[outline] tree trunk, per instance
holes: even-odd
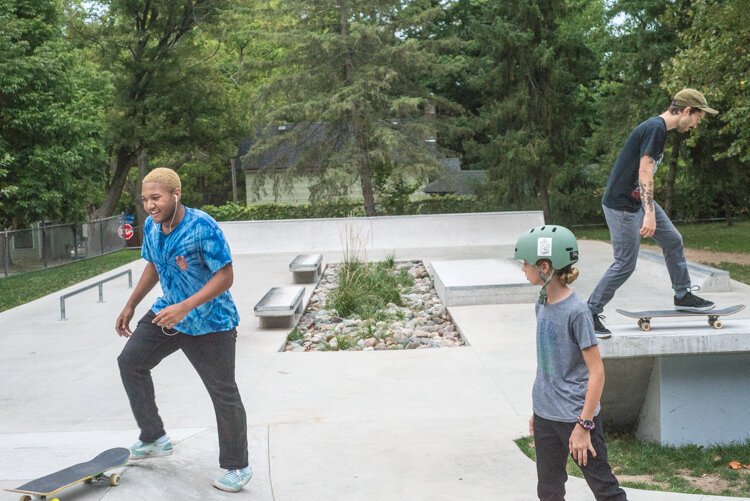
[[[543,211],[545,224],[549,224],[552,220],[551,215],[551,211],[550,200],[548,190],[548,184],[547,180],[540,176],[538,180],[538,188],[539,192],[538,194],[541,206]]]
[[[139,155],[137,160],[138,166],[138,175],[137,182],[132,194],[137,216],[137,220],[141,226],[143,225],[148,215],[145,210],[141,201],[141,189],[142,181],[149,171],[148,166],[149,164],[147,151],[144,149]]]
[[[722,183],[723,205],[726,222],[729,227],[733,226],[733,216],[732,205],[729,194],[729,190],[725,183]]]
[[[92,219],[98,219],[112,216],[121,197],[129,171],[136,161],[140,152],[133,152],[128,150],[124,147],[119,147],[117,151],[117,156],[114,175],[108,188],[102,205],[93,212]]]
[[[678,135],[674,135],[672,139],[672,154],[669,163],[669,168],[665,185],[665,196],[663,208],[667,215],[671,218],[673,217],[673,209],[674,191],[678,166],[678,164],[682,140],[682,136]]]
[[[377,216],[377,212],[375,206],[374,194],[371,174],[366,156],[363,155],[363,157],[360,162],[359,174],[363,197],[365,214],[367,216]]]
[[[367,140],[364,129],[364,124],[358,114],[358,107],[354,104],[350,113],[350,120],[354,136],[355,143],[358,153],[358,171],[363,197],[365,216],[376,216],[372,176],[369,166],[367,151]],[[347,6],[345,0],[339,0],[338,4],[340,17],[340,33],[345,43],[349,43],[349,15]],[[354,65],[351,51],[348,46],[344,53],[343,64],[344,62],[344,76],[346,85],[352,86],[354,78]]]

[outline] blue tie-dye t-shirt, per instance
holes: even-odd
[[[583,408],[588,384],[589,374],[582,351],[597,344],[592,317],[587,305],[574,291],[570,296],[559,302],[552,304],[536,305],[537,327],[537,370],[532,395],[534,413],[546,419],[561,422],[575,422]],[[597,404],[595,415],[599,413],[600,406]]]
[[[151,217],[147,218],[144,227],[144,235],[142,247],[142,257],[153,264],[156,268],[164,295],[158,298],[152,307],[153,312],[157,313],[166,307],[181,302],[201,290],[214,274],[232,261],[229,247],[220,228],[214,219],[202,211],[186,207],[185,216],[168,236],[163,233],[160,224],[155,224]],[[227,290],[217,297],[193,309],[174,328],[188,335],[199,335],[230,330],[239,324],[239,316],[230,292]]]

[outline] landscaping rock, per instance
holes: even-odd
[[[456,330],[449,313],[438,297],[426,269],[421,261],[395,262],[395,273],[405,269],[414,280],[414,285],[401,291],[402,306],[391,303],[387,304],[377,321],[357,318],[340,318],[336,311],[326,309],[327,299],[336,286],[340,265],[328,265],[308,304],[307,309],[298,323],[297,332],[303,336],[302,340],[286,342],[285,351],[336,351],[345,347],[352,351],[372,351],[434,348],[464,346],[464,342]]]

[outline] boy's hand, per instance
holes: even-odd
[[[124,337],[129,337],[133,334],[129,327],[129,323],[132,318],[134,314],[134,307],[126,306],[122,311],[116,320],[115,328],[119,336]]]
[[[569,442],[569,450],[574,459],[579,466],[586,466],[588,462],[588,452],[590,452],[592,457],[596,457],[596,452],[591,441],[591,432],[576,424],[570,437]]]
[[[176,303],[178,304],[171,305],[163,309],[157,313],[152,321],[152,323],[164,328],[171,329],[176,325],[189,313],[190,309],[182,303]]]

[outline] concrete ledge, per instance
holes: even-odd
[[[666,355],[683,355],[750,352],[750,319],[736,316],[721,317],[725,326],[721,329],[711,329],[701,316],[692,321],[672,321],[668,318],[655,319],[652,330],[648,332],[640,332],[634,319],[631,327],[618,325],[610,326],[616,334],[610,339],[600,342],[599,346],[603,359],[647,357]]]
[[[708,445],[746,440],[749,435],[746,424],[750,419],[750,394],[746,393],[750,382],[750,319],[729,316],[723,329],[715,330],[697,321],[668,322],[668,318],[649,332],[641,332],[633,321],[632,327],[613,325],[614,336],[599,343],[606,371],[606,384],[602,397],[603,419],[607,425],[633,428],[641,438],[667,445],[695,444]]]
[[[341,250],[344,246],[347,233],[359,235],[365,240],[368,248],[377,249],[392,249],[403,248],[513,245],[518,235],[530,228],[544,223],[542,211],[521,212],[504,212],[428,215],[289,220],[227,222],[219,223],[231,247],[233,254],[248,254],[282,252],[314,252],[328,250]]]
[[[434,261],[430,262],[430,269],[438,295],[446,306],[460,306],[485,304],[532,303],[538,298],[538,287],[530,285],[526,280],[518,264],[513,259],[474,259],[468,260]]]
[[[731,286],[730,275],[728,271],[722,270],[709,266],[689,261],[687,261],[687,265],[693,285],[697,285],[701,287],[701,292],[726,292],[731,290]],[[642,259],[662,264],[664,267],[659,273],[669,280],[669,276],[663,255],[653,251],[643,249],[639,251],[639,259]]]

